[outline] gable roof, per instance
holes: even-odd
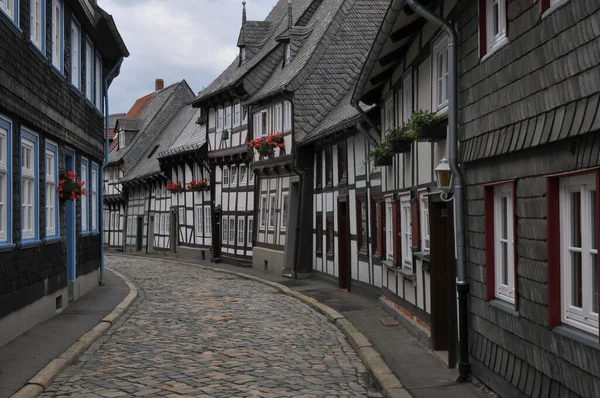
[[[157,94],[153,92],[138,99],[130,109],[124,117],[130,119],[134,118],[138,118],[141,113],[146,107],[154,97]]]
[[[202,147],[206,142],[206,124],[198,125],[196,121],[201,112],[198,109],[193,115],[192,119],[177,138],[170,148],[158,153],[158,158],[165,158],[171,156],[177,155],[182,153],[194,151]]]

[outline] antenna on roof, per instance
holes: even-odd
[[[247,20],[246,11],[246,1],[242,1],[243,9],[242,21],[242,25],[246,25]]]

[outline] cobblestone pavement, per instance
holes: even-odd
[[[97,342],[75,363],[63,372],[44,393],[42,397],[69,396],[102,397],[137,396],[198,397],[381,397],[380,393],[365,385],[366,369],[341,332],[323,316],[298,301],[262,284],[225,274],[154,260],[111,256],[107,258],[107,266],[127,276],[140,290],[140,297],[125,317]]]

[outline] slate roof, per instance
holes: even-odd
[[[198,149],[206,143],[206,124],[202,125],[196,124],[196,119],[200,114],[200,110],[197,110],[193,115],[191,122],[185,127],[179,136],[171,146],[167,149],[159,152],[158,157],[161,158],[172,156],[182,153]]]
[[[109,115],[109,139],[112,140],[115,138],[115,133],[114,129],[118,118],[124,117],[126,113],[119,113],[115,114]]]
[[[224,90],[228,87],[237,84],[245,75],[256,67],[257,70],[256,75],[262,75],[263,80],[273,71],[260,71],[268,65],[272,66],[272,63],[263,64],[261,61],[270,54],[279,44],[276,39],[280,35],[287,29],[289,24],[287,16],[288,10],[288,5],[287,0],[279,0],[264,21],[274,25],[268,32],[268,37],[264,40],[264,44],[258,47],[254,46],[250,46],[246,49],[253,55],[248,60],[239,66],[239,54],[235,59],[215,80],[199,93],[194,102],[198,102],[207,99],[211,96]],[[302,18],[313,2],[319,0],[294,0],[293,5],[293,20],[297,21]],[[252,35],[256,35],[264,28],[253,27]],[[250,24],[254,21],[247,21]]]
[[[143,119],[136,119],[120,118],[120,120],[119,118],[115,127],[118,131],[122,130],[127,131],[138,131],[141,127],[143,123]]]
[[[200,132],[200,126],[196,125],[196,120],[199,113],[199,109],[195,109],[188,105],[183,105],[178,112],[167,125],[152,142],[147,151],[133,170],[125,176],[124,181],[128,181],[147,176],[157,174],[161,172],[158,159],[163,152],[170,149],[176,142],[181,140],[197,141],[202,139]]]
[[[124,118],[137,118],[154,97],[157,94],[153,92],[145,96],[138,99],[127,113]]]

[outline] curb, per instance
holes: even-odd
[[[350,344],[355,350],[369,372],[382,392],[385,398],[411,398],[413,397],[404,387],[385,362],[378,351],[374,348],[366,336],[362,333],[344,316],[330,307],[314,299],[278,283],[265,280],[259,277],[238,272],[182,261],[169,260],[157,258],[131,255],[126,254],[124,255],[115,254],[114,256],[121,257],[132,257],[172,263],[196,267],[202,269],[232,275],[257,282],[271,287],[280,291],[286,295],[294,298],[308,305],[325,316],[331,322],[337,326],[344,334],[347,338]]]
[[[31,398],[38,397],[45,389],[49,387],[57,376],[95,342],[101,338],[123,315],[131,306],[138,296],[138,290],[125,276],[113,270],[110,270],[116,275],[122,279],[129,287],[129,292],[125,298],[105,317],[93,328],[84,334],[72,344],[56,358],[49,363],[37,373],[20,389],[10,398]]]

